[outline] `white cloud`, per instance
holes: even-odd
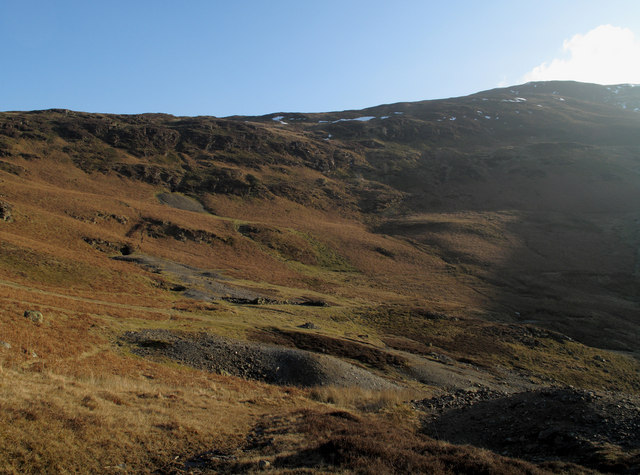
[[[545,62],[534,68],[523,77],[523,81],[566,80],[572,80],[605,84],[640,83],[640,43],[630,29],[617,27],[610,25],[601,25],[583,35],[578,33],[570,39],[563,42],[564,58],[555,58],[549,63]]]

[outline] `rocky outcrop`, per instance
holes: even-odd
[[[186,174],[178,185],[176,190],[186,194],[207,192],[210,193],[239,195],[247,195],[256,184],[252,181],[247,180],[247,176],[239,170],[230,168],[221,168],[213,166],[199,172],[191,172]]]
[[[228,243],[228,239],[220,237],[213,233],[207,231],[194,229],[188,229],[171,222],[148,217],[144,217],[131,228],[127,233],[127,237],[133,237],[141,234],[155,239],[170,238],[183,242],[186,241],[192,241],[197,243],[212,244],[215,242],[224,243]]]
[[[134,253],[134,248],[131,244],[119,242],[115,242],[109,241],[99,238],[83,237],[83,241],[84,241],[95,249],[99,251],[104,253],[115,254],[128,255]]]
[[[34,323],[42,323],[44,320],[43,314],[41,312],[34,310],[26,310],[23,315],[26,318],[30,320]]]
[[[177,187],[183,178],[182,172],[155,165],[143,164],[124,164],[122,163],[113,165],[112,170],[124,177],[131,178],[154,185],[161,185],[173,189]]]
[[[0,160],[0,170],[17,176],[21,176],[27,174],[27,170],[23,167],[15,164]],[[0,156],[9,156],[7,151],[7,155],[3,155],[4,151],[0,148]]]

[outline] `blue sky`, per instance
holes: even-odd
[[[613,51],[621,51],[619,63],[640,64],[637,46],[640,42],[640,1],[470,1],[284,0],[172,1],[156,0],[102,1],[0,0],[0,110],[24,110],[62,108],[93,112],[122,113],[163,112],[179,115],[256,115],[282,111],[306,112],[354,109],[386,103],[459,96],[503,85],[517,84],[529,79],[546,79],[578,67],[567,59],[572,55],[583,57],[583,65],[595,63],[584,50],[610,40]],[[640,73],[635,68],[600,80],[587,70],[575,78],[589,81],[640,82]],[[583,36],[602,25],[612,25],[597,35]],[[593,71],[616,70],[616,65],[596,66]],[[564,43],[581,34],[574,43]],[[605,51],[600,57],[615,56]]]

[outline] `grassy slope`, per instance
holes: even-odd
[[[513,134],[521,127],[489,128],[470,117],[479,106],[451,101],[420,110],[418,105],[390,106],[376,113],[405,111],[387,124],[344,122],[283,127],[266,118],[242,132],[258,136],[244,152],[235,123],[216,124],[216,142],[203,148],[199,136],[179,150],[169,135],[134,136],[125,146],[115,148],[91,135],[65,114],[5,114],[5,119],[28,130],[0,137],[2,199],[13,205],[14,223],[0,223],[0,339],[12,345],[1,350],[5,471],[116,471],[124,464],[131,471],[167,467],[173,457],[191,456],[214,448],[233,453],[258,419],[279,411],[322,410],[327,399],[302,390],[285,390],[138,359],[114,342],[123,331],[148,327],[202,330],[246,339],[255,328],[275,327],[290,331],[309,320],[318,324],[320,334],[421,354],[437,353],[484,368],[506,367],[542,384],[552,383],[638,392],[640,365],[633,359],[545,334],[533,337],[500,322],[531,321],[572,335],[591,345],[637,351],[637,291],[631,276],[637,234],[633,219],[635,163],[624,135],[587,137],[590,149],[552,146],[542,152]],[[124,244],[140,252],[223,273],[231,281],[284,298],[311,297],[332,303],[330,307],[244,306],[223,302],[199,303],[172,291],[172,277],[153,274],[133,264],[110,259]],[[198,198],[213,214],[187,212],[161,205],[155,195],[172,187],[165,178],[125,177],[107,169],[115,164],[151,164],[181,175],[187,166],[211,178],[203,189],[197,180],[181,191]],[[365,395],[355,399],[339,391],[329,400],[353,412],[368,410],[376,421],[414,432],[414,421],[404,420],[403,396]],[[208,243],[176,238],[170,233],[154,233],[147,223],[154,221],[214,236]],[[579,122],[571,105],[560,112],[580,134],[602,110],[583,112]],[[64,457],[54,442],[42,444],[37,435],[48,430],[66,439],[74,454]],[[45,313],[45,323],[37,326],[20,316],[29,307]],[[503,103],[499,94],[491,114],[505,119],[514,103]],[[562,140],[552,127],[540,129],[538,141]],[[517,105],[522,115],[539,110],[533,101]],[[82,238],[99,239],[114,245],[100,250]],[[95,135],[104,121],[134,120],[96,116]],[[148,117],[183,127],[184,119]],[[497,467],[511,463],[481,455]],[[437,122],[455,109],[456,121]],[[213,186],[225,187],[225,194],[206,192]],[[307,120],[325,120],[333,117],[306,115]],[[442,453],[433,464],[444,471]],[[413,436],[398,436],[414,448]],[[538,98],[546,107],[557,99]],[[318,155],[327,163],[308,162]],[[104,440],[118,440],[105,449]],[[544,213],[530,208],[535,201]]]

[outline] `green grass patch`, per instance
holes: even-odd
[[[283,229],[257,224],[239,224],[236,228],[242,235],[254,241],[265,251],[284,261],[293,261],[311,267],[318,267],[324,270],[336,272],[356,272],[357,270],[342,256],[334,249],[309,234],[289,229]]]
[[[316,260],[318,266],[324,269],[336,272],[357,272],[356,268],[352,266],[349,262],[334,249],[310,235],[305,233],[296,233],[303,237],[309,244],[313,250]]]

